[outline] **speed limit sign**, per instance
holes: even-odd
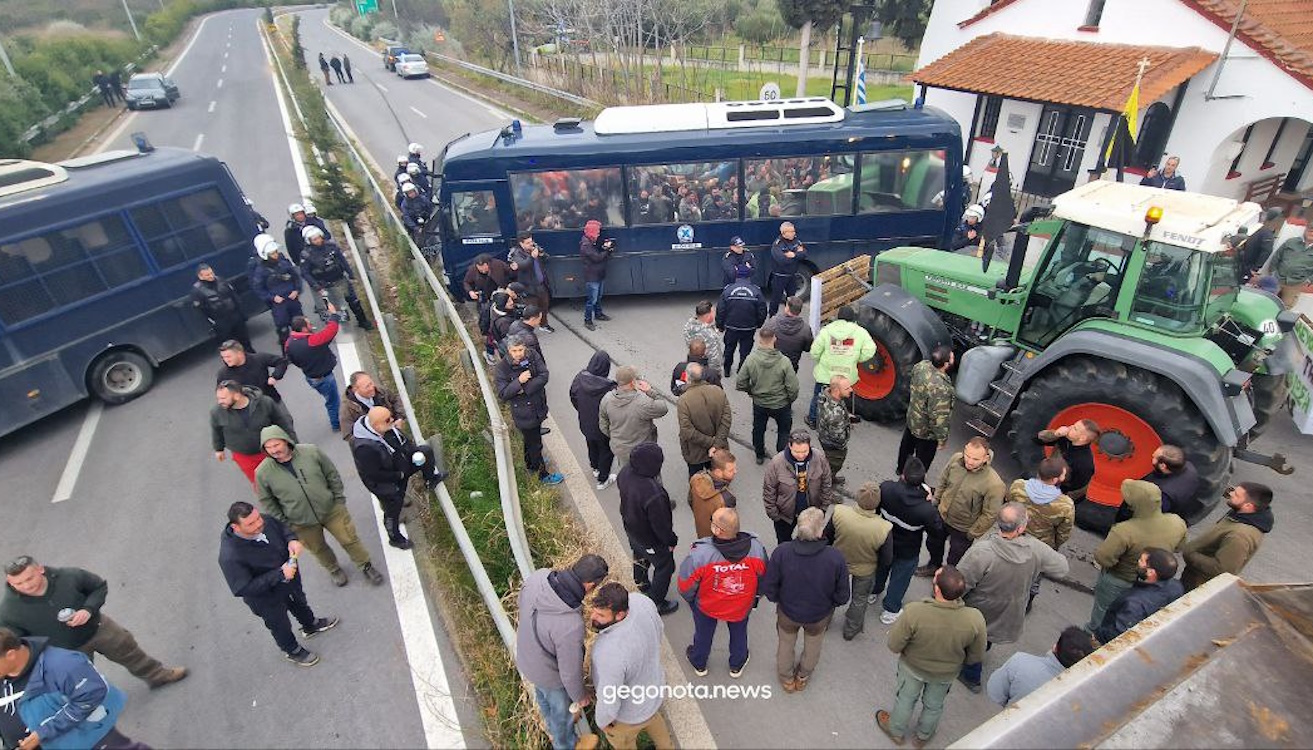
[[[766,82],[761,88],[759,94],[759,100],[764,101],[774,101],[781,99],[781,91],[779,85],[773,82]]]

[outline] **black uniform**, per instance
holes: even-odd
[[[805,247],[796,237],[792,240],[786,240],[782,237],[778,237],[771,247],[772,259],[774,263],[771,274],[771,294],[769,315],[773,316],[777,313],[779,305],[788,297],[793,296],[796,292],[796,274],[806,253]],[[787,252],[795,252],[795,258],[789,258],[783,255]]]
[[[246,323],[246,317],[241,307],[240,301],[235,291],[229,283],[216,277],[214,281],[197,280],[193,285],[191,296],[193,306],[206,317],[219,341],[236,340],[249,352],[255,352]]]
[[[716,307],[716,327],[725,332],[724,375],[730,374],[736,347],[739,351],[740,363],[746,359],[753,347],[755,331],[767,320],[767,307],[762,290],[748,279],[738,279],[732,284],[726,286]]]
[[[299,266],[302,261],[302,255],[304,250],[305,242],[302,232],[305,227],[311,225],[309,221],[302,223],[290,219],[286,222],[284,234],[284,247],[288,256],[293,264]]]

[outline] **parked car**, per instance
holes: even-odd
[[[167,108],[180,98],[179,88],[173,80],[159,73],[143,73],[134,75],[127,82],[125,103],[128,109],[133,110],[144,108]]]
[[[396,63],[399,57],[410,52],[407,48],[401,45],[388,45],[383,52],[383,61],[385,68],[390,71],[394,71]]]
[[[401,55],[395,65],[395,72],[403,78],[420,77],[428,78],[429,74],[428,67],[424,57],[418,54],[409,53]]]

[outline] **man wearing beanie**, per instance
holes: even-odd
[[[869,482],[862,485],[857,494],[857,507],[841,504],[835,506],[832,518],[826,530],[826,536],[843,556],[852,579],[851,600],[846,612],[843,633],[844,640],[851,640],[864,629],[864,622],[870,594],[874,587],[877,565],[889,566],[893,561],[892,523],[881,516],[879,510],[881,497],[879,484]]]

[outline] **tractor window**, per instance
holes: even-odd
[[[1062,333],[1080,321],[1091,317],[1112,316],[1123,276],[1126,262],[1135,244],[1134,237],[1102,229],[1069,222],[1053,241],[1053,246],[1042,266],[1037,271],[1019,335],[1022,340],[1040,347],[1045,347]]]
[[[1132,308],[1132,318],[1137,322],[1174,331],[1195,330],[1201,323],[1201,316],[1205,295],[1208,291],[1208,254],[1185,248],[1150,241],[1146,246],[1145,264]]]

